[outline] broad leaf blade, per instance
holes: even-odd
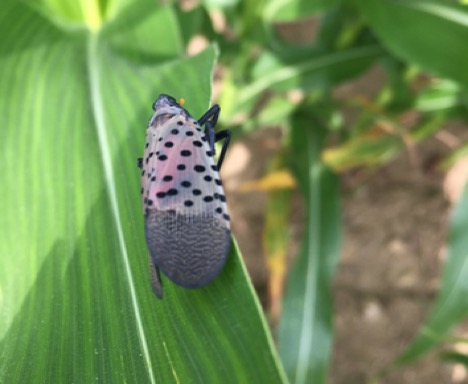
[[[279,328],[279,352],[291,383],[325,383],[329,357],[330,357],[332,337],[331,321],[332,305],[330,290],[332,277],[339,254],[341,230],[340,226],[338,178],[324,167],[320,158],[326,131],[314,118],[310,111],[300,113],[293,118],[291,143],[293,166],[306,206],[306,223],[300,252],[288,277],[282,315]]]
[[[201,290],[185,290],[164,279],[165,298],[161,302],[153,295],[149,283],[148,258],[143,232],[143,219],[136,159],[143,152],[146,125],[151,113],[151,103],[162,92],[185,98],[187,108],[198,118],[208,107],[211,89],[211,74],[216,54],[213,46],[194,58],[165,63],[157,61],[157,55],[147,56],[143,62],[124,55],[110,40],[112,27],[93,34],[84,29],[64,32],[23,3],[7,1],[0,16],[0,29],[4,38],[0,44],[1,145],[0,158],[4,167],[0,195],[0,234],[0,382],[7,382],[163,382],[282,382],[283,378],[265,322],[237,250],[234,244],[225,269],[214,282]],[[152,40],[159,37],[148,35],[147,39]]]
[[[466,87],[468,83],[468,73],[462,64],[468,62],[468,54],[466,48],[466,42],[468,38],[468,7],[444,2],[421,0],[402,1],[392,0],[358,0],[359,8],[372,28],[389,49],[399,56],[426,69],[433,71],[440,75],[445,76],[460,82]]]

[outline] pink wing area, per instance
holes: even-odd
[[[145,173],[142,177],[143,195],[143,202],[146,209],[154,209],[164,211],[173,211],[190,216],[204,215],[219,218],[229,229],[229,218],[222,185],[212,152],[198,124],[193,118],[182,115],[177,115],[163,124],[155,127],[148,128],[148,144],[143,161]]]
[[[223,189],[213,154],[198,123],[192,117],[180,110],[178,114],[155,114],[147,130],[147,142],[143,160],[142,183],[142,194],[145,217],[145,235],[152,262],[152,273],[153,289],[157,295],[162,294],[161,286],[156,274],[159,269],[175,283],[186,288],[198,288],[207,284],[217,276],[225,264],[230,247],[230,223]]]
[[[183,110],[172,108],[169,113],[167,108],[154,114],[150,122],[147,132],[142,174],[142,193],[145,216],[145,234],[150,254],[153,289],[158,296],[162,295],[162,290],[157,273],[158,268],[175,283],[188,288],[198,288],[207,284],[217,276],[223,267],[228,255],[230,246],[230,223],[223,188],[211,149],[197,121]]]

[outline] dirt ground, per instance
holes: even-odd
[[[437,289],[440,275],[449,206],[442,192],[442,175],[415,167],[407,154],[402,154],[399,158],[372,174],[360,186],[343,189],[344,245],[334,284],[336,338],[331,369],[331,383],[366,383],[369,377],[394,359],[411,340],[429,311]],[[381,382],[388,383],[452,383],[449,366],[440,364],[435,355],[430,355],[419,362],[398,370]],[[426,162],[424,151],[430,157],[444,149],[436,140],[430,140],[417,150],[422,165]]]
[[[386,166],[373,171],[351,172],[342,176],[343,248],[333,285],[335,334],[329,382],[333,384],[369,383],[374,375],[400,353],[416,333],[429,311],[438,288],[444,253],[444,246],[450,206],[443,192],[444,175],[433,168],[434,160],[449,152],[449,146],[438,138],[432,138],[418,146],[412,154],[403,153]],[[261,192],[240,193],[236,190],[243,181],[257,179],[266,173],[269,160],[279,147],[279,131],[265,130],[236,142],[230,150],[222,171],[229,200],[234,233],[238,241],[250,273],[263,303],[266,303],[268,275],[261,243],[266,196]],[[436,352],[385,377],[380,383],[389,384],[413,384],[468,383],[464,367],[440,363]],[[459,126],[448,130],[447,135],[466,136],[466,127]],[[292,233],[297,233],[300,226],[293,211]]]

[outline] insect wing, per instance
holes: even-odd
[[[179,285],[190,288],[196,288],[206,285],[218,275],[225,263],[230,245],[230,226],[223,188],[214,159],[204,135],[197,122],[188,113],[180,113],[166,119],[153,119],[147,132],[147,144],[143,161],[142,183],[143,203],[145,210],[145,234],[151,258],[156,266],[174,282]]]

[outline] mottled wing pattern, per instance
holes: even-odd
[[[205,285],[217,276],[226,260],[230,244],[230,226],[225,197],[215,160],[205,136],[198,123],[182,107],[157,107],[148,127],[142,174],[142,195],[145,214],[145,234],[151,258],[155,265],[176,284],[190,288],[197,288]]]

